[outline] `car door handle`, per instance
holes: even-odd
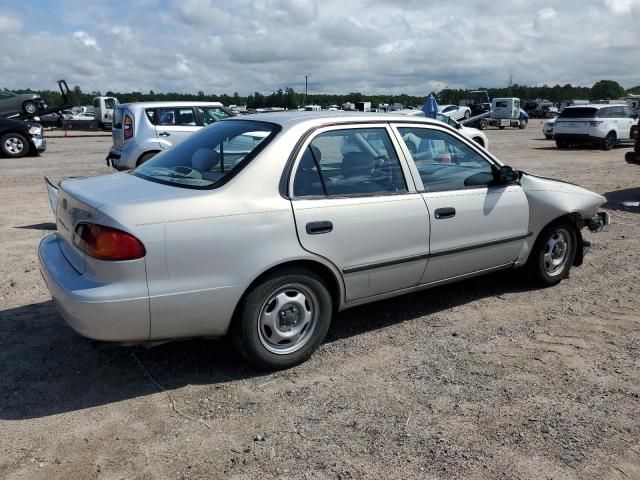
[[[166,137],[170,136],[170,133],[166,132],[162,132],[157,135],[161,136]]]
[[[456,212],[455,208],[449,207],[445,207],[447,208],[440,208],[435,210],[434,214],[436,219],[444,219],[451,218],[455,216]]]
[[[316,222],[311,222],[306,224],[306,230],[307,234],[312,235],[322,234],[331,232],[333,228],[332,222],[328,221],[318,221]]]

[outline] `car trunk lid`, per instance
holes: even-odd
[[[75,230],[78,224],[82,222],[91,222],[95,215],[95,208],[77,198],[70,192],[65,189],[63,182],[58,190],[57,196],[56,219],[57,232],[60,249],[66,258],[78,273],[83,274],[86,268],[84,252],[77,247],[74,243]]]

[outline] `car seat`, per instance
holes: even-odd
[[[216,166],[217,166],[220,161],[220,156],[218,152],[212,149],[203,147],[196,150],[192,156],[191,163],[193,168],[201,172],[209,171]]]

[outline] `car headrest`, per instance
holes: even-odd
[[[373,156],[367,153],[361,152],[350,152],[344,155],[342,165],[342,174],[345,179],[360,176],[370,176],[373,170],[375,161]]]
[[[319,163],[321,159],[321,151],[315,146],[311,145],[306,148],[301,158],[299,168],[303,170],[311,170],[316,166],[314,160],[314,156]],[[312,156],[311,152],[313,152],[313,156]]]
[[[191,163],[193,168],[200,171],[209,171],[219,163],[220,159],[219,153],[212,149],[203,147],[196,150],[192,156]]]

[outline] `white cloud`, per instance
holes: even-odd
[[[231,3],[212,0],[146,0],[146,4],[131,1],[126,15],[104,0],[64,0],[67,13],[62,17],[52,4],[29,14],[29,31],[16,19],[28,17],[27,7],[15,7],[12,18],[0,15],[1,86],[12,88],[55,88],[55,79],[63,78],[87,91],[165,91],[248,94],[256,90],[265,93],[289,86],[303,91],[305,75],[309,75],[310,92],[406,93],[419,95],[445,84],[450,88],[506,85],[512,73],[517,84],[591,84],[603,78],[616,80],[628,87],[640,84],[636,65],[632,60],[638,55],[637,0],[566,0],[539,4],[525,0],[512,0],[507,10],[502,2],[397,0],[321,0],[235,0]],[[631,11],[630,15],[608,13]],[[28,59],[18,52],[29,52]]]
[[[619,15],[625,15],[631,12],[632,8],[637,7],[640,3],[638,0],[605,0],[606,5],[614,14]]]
[[[543,20],[550,20],[556,18],[557,14],[556,10],[552,7],[547,7],[538,11],[537,14],[538,19]]]
[[[0,34],[7,33],[12,33],[19,32],[22,28],[22,23],[19,19],[12,17],[0,15]]]
[[[80,42],[84,45],[88,47],[96,49],[98,51],[100,51],[96,38],[83,31],[77,31],[73,33],[73,38]]]

